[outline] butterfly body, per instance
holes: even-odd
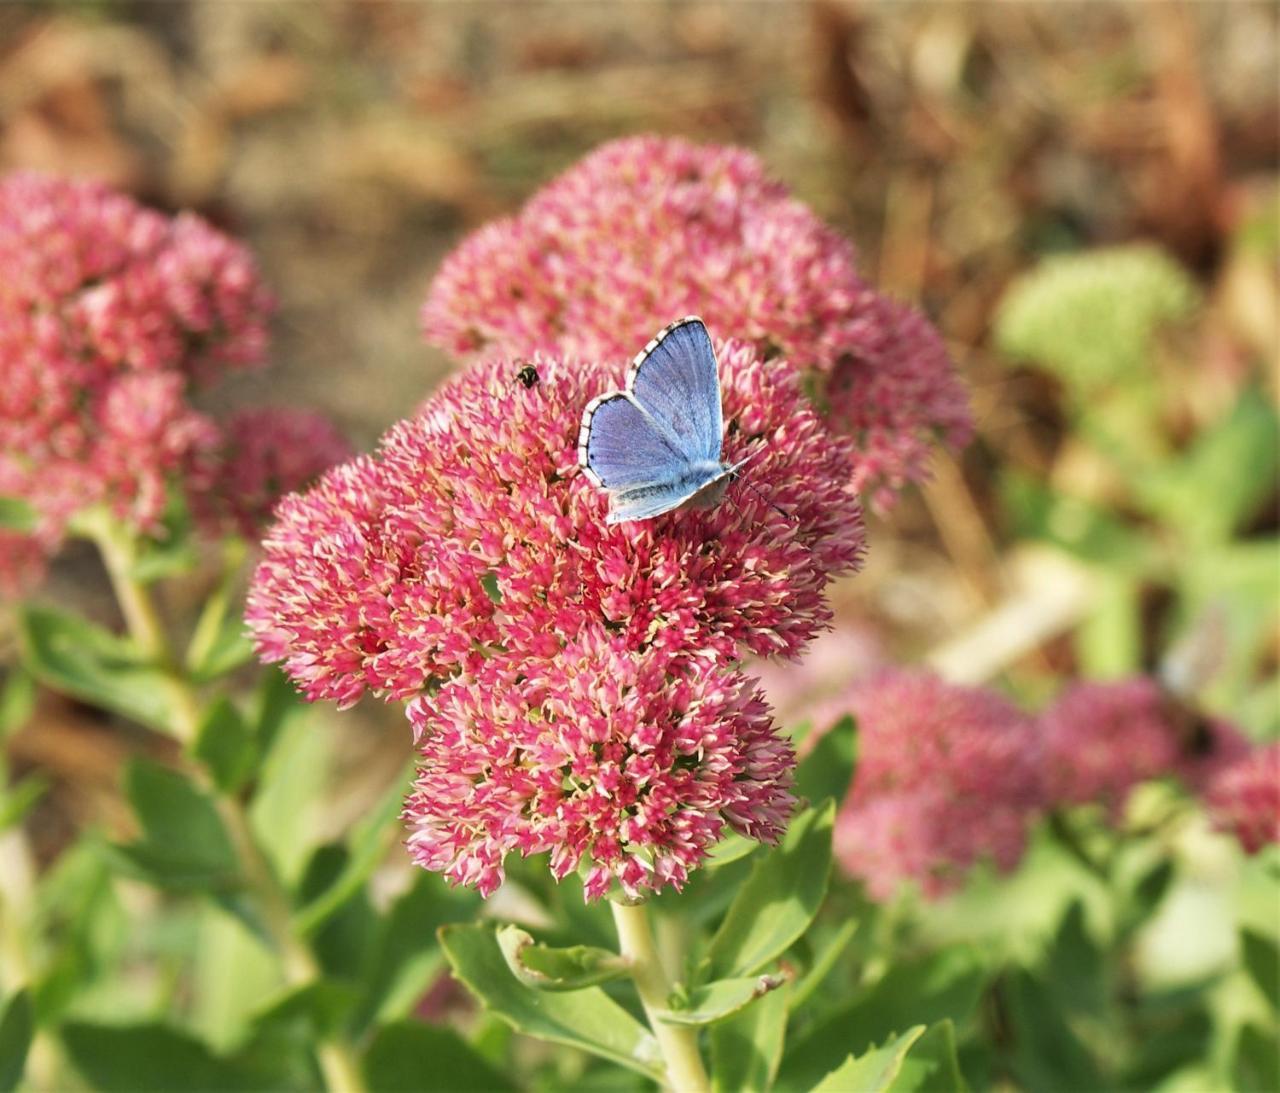
[[[640,352],[629,370],[624,390],[599,396],[585,407],[579,438],[579,462],[591,482],[611,492],[609,523],[646,519],[686,507],[709,508],[718,503],[741,463],[729,464],[721,460],[723,426],[717,361],[709,336],[701,320],[691,316],[667,327]]]

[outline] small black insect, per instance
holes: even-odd
[[[526,363],[521,367],[515,378],[527,389],[531,389],[541,381],[539,375],[535,367],[531,364]]]

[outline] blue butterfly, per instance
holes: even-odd
[[[717,360],[707,329],[698,317],[687,317],[666,327],[637,356],[629,369],[624,390],[596,397],[584,409],[577,456],[586,476],[597,486],[609,490],[612,501],[607,523],[653,518],[686,505],[707,509],[718,503],[736,472],[747,460],[729,465],[721,460],[723,422]]]

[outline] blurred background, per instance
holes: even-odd
[[[958,458],[938,454],[933,481],[872,522],[866,571],[837,586],[838,624],[798,670],[761,667],[782,719],[882,659],[929,662],[954,680],[999,683],[1034,710],[1074,677],[1114,678],[1178,660],[1194,701],[1264,741],[1280,734],[1276,443],[1280,7],[1273,3],[674,3],[440,4],[363,0],[107,0],[0,4],[0,165],[96,176],[166,211],[192,207],[251,246],[278,301],[272,368],[226,384],[213,396],[236,405],[288,401],[332,412],[362,450],[419,403],[451,366],[419,337],[416,313],[439,260],[470,229],[515,209],[539,186],[606,138],[652,131],[750,147],[812,208],[855,240],[869,281],[921,306],[942,331],[972,392],[978,437]],[[40,769],[50,785],[28,827],[45,862],[85,826],[125,822],[116,786],[130,750],[163,746],[66,700],[43,696],[36,719],[7,742],[15,776]],[[315,842],[362,815],[400,769],[409,737],[398,710],[368,702],[349,715],[318,710],[315,744],[288,757],[309,786],[342,764],[326,795],[303,788],[279,813]],[[71,550],[56,566],[53,593],[112,612],[91,556]],[[1225,881],[1207,903],[1181,903],[1165,924],[1166,956],[1223,908]],[[981,932],[988,907],[980,890],[954,928]]]

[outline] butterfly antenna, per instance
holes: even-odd
[[[740,481],[771,508],[789,521],[799,523],[798,517],[793,514],[789,513],[779,506],[771,501],[756,487],[749,481],[742,477],[739,473],[735,473],[734,478]]]

